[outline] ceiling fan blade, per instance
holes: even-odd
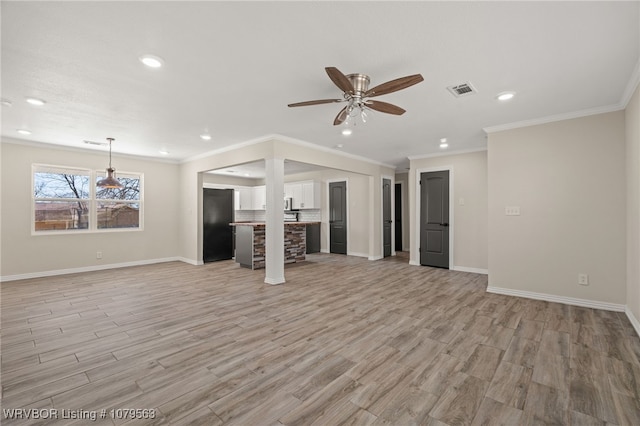
[[[331,103],[342,102],[345,100],[343,99],[324,99],[322,100],[316,100],[301,102],[296,103],[288,104],[288,107],[293,107],[306,106],[322,104]]]
[[[392,104],[380,101],[373,100],[369,100],[364,104],[368,107],[374,110],[385,113],[397,115],[401,115],[407,111],[402,108]]]
[[[366,97],[370,97],[377,96],[394,92],[409,87],[418,83],[425,79],[419,74],[415,74],[410,76],[402,77],[379,85],[366,91],[364,95]]]
[[[336,125],[338,125],[342,123],[346,120],[347,116],[347,107],[349,106],[345,106],[338,114],[334,120],[333,124]]]
[[[344,92],[350,94],[354,94],[355,90],[352,84],[346,76],[340,71],[334,67],[326,67],[325,69],[328,75],[335,85],[339,88]]]

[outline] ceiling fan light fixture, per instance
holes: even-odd
[[[107,174],[107,177],[98,181],[96,185],[101,188],[110,189],[108,188],[115,189],[120,189],[125,187],[117,179],[115,174],[115,170],[111,164],[111,145],[114,140],[113,138],[107,138],[109,145],[109,166],[106,170]]]

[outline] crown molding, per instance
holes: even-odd
[[[625,108],[619,104],[606,106],[560,114],[556,115],[527,120],[495,126],[486,127],[482,129],[486,134],[489,134],[503,131],[532,126],[551,123],[594,115],[618,111]]]
[[[410,160],[416,160],[437,157],[441,157],[457,155],[487,151],[487,147],[480,148],[470,149],[464,150],[460,150],[434,153],[411,156],[406,157]]]
[[[36,148],[51,150],[56,150],[86,154],[101,155],[106,155],[107,151],[101,151],[97,149],[85,148],[63,145],[43,142],[20,139],[3,136],[0,139],[0,145],[6,144],[10,144],[35,147]],[[163,159],[155,157],[149,157],[138,155],[112,152],[112,156],[115,158],[126,158],[159,163],[172,164],[179,165],[179,160]]]
[[[626,109],[627,106],[640,82],[640,59],[639,59],[633,71],[630,79],[623,93],[620,103],[621,106]]]

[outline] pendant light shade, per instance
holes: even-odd
[[[106,138],[109,143],[109,167],[106,169],[107,173],[107,177],[97,182],[98,187],[107,189],[109,188],[116,189],[120,189],[125,187],[119,182],[115,176],[115,170],[111,164],[111,145],[114,140],[113,138]]]

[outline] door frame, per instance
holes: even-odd
[[[384,202],[382,190],[383,192],[384,179],[388,179],[390,182],[390,198],[391,218],[392,222],[391,229],[391,256],[396,256],[395,243],[395,191],[394,192],[395,184],[395,177],[388,175],[381,175],[380,180],[380,188],[381,192],[380,203],[380,218],[381,216],[380,225],[380,234],[381,238],[380,242],[381,254],[382,258],[384,258],[384,223],[383,216]]]
[[[330,191],[329,189],[330,183],[341,182],[345,182],[346,196],[346,205],[347,227],[347,242],[346,246],[347,255],[350,255],[349,249],[350,241],[350,235],[351,229],[350,224],[349,201],[349,179],[345,177],[346,178],[333,178],[325,180],[325,204],[326,208],[322,210],[327,215],[322,220],[326,227],[326,232],[321,232],[321,236],[324,235],[325,249],[320,248],[322,253],[330,253],[330,225],[329,221],[330,207]]]
[[[420,233],[421,213],[421,191],[420,178],[422,173],[430,172],[449,171],[449,270],[455,270],[454,253],[454,230],[455,226],[454,219],[454,170],[453,166],[446,165],[444,166],[439,166],[416,169],[415,180],[415,218],[414,225]],[[413,237],[413,247],[410,248],[416,255],[416,260],[411,263],[420,267],[420,255],[419,251],[420,245],[420,234]]]
[[[404,219],[406,215],[405,210],[403,205],[406,201],[402,199],[407,197],[403,194],[405,194],[405,186],[406,184],[404,180],[399,180],[395,182],[395,185],[400,185],[400,191],[402,197],[400,201],[401,219],[401,227],[402,247],[402,251],[409,251],[407,246],[408,238],[405,238],[405,221]],[[397,201],[395,198],[395,190],[394,193],[394,206]],[[395,238],[394,240],[394,247],[395,245]],[[394,210],[394,216],[395,214],[395,208]]]

